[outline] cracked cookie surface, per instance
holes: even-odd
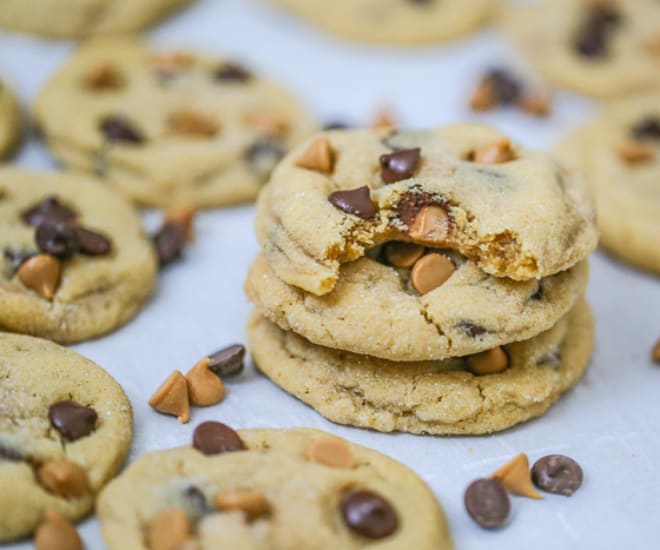
[[[158,515],[183,513],[187,528],[181,537],[202,549],[224,548],[275,549],[320,548],[410,548],[447,550],[452,547],[444,515],[434,495],[418,476],[403,465],[377,452],[314,429],[248,429],[236,431],[246,449],[207,456],[192,446],[150,453],[137,461],[107,487],[100,496],[97,509],[104,538],[110,549],[147,548],[144,532],[151,532]],[[339,508],[345,492],[360,490],[375,493],[387,501],[398,519],[396,530],[385,536],[369,539],[347,528]],[[249,517],[241,511],[223,512],[216,507],[218,496],[238,492],[259,495],[265,504],[259,517]],[[350,460],[340,466],[330,466],[309,458],[311,449],[321,441],[329,441],[343,449],[342,455]]]
[[[157,266],[154,250],[143,229],[140,218],[132,206],[122,195],[90,177],[63,173],[39,173],[4,167],[0,172],[0,278],[0,329],[39,336],[67,343],[93,338],[121,326],[134,316],[151,294],[156,284]],[[24,213],[50,197],[54,197],[77,214],[76,224],[99,233],[111,241],[111,249],[105,255],[75,255],[56,263],[61,266],[61,273],[51,300],[47,299],[25,283],[20,277],[20,271],[40,250],[36,237],[37,228],[24,220]]]
[[[13,93],[5,82],[0,79],[0,158],[7,156],[11,151],[16,143],[20,133],[20,122],[18,106],[17,102]]]
[[[0,333],[0,460],[0,541],[8,541],[30,534],[39,523],[46,509],[52,509],[72,520],[80,519],[93,508],[96,494],[110,477],[116,473],[127,455],[132,435],[132,412],[129,400],[115,380],[96,364],[74,352],[47,341],[30,337]],[[72,440],[65,438],[54,426],[49,417],[51,405],[65,400],[75,402],[85,407],[93,408],[98,416],[91,432]],[[57,487],[48,489],[39,482],[41,467],[62,461],[73,462],[87,480],[76,495],[68,498],[57,494]]]
[[[310,117],[292,96],[277,86],[232,62],[182,51],[157,52],[137,40],[128,38],[97,39],[80,48],[46,85],[36,100],[34,114],[53,153],[69,167],[96,173],[140,204],[152,206],[166,206],[183,203],[204,208],[254,200],[272,168],[292,145],[312,132],[314,127]]]
[[[552,328],[529,340],[503,346],[510,362],[507,369],[496,374],[476,375],[466,370],[464,360],[459,358],[442,361],[413,362],[402,364],[317,346],[291,332],[283,331],[254,310],[248,325],[248,339],[252,355],[257,367],[283,389],[297,397],[334,422],[387,432],[396,431],[444,435],[453,434],[483,434],[499,431],[542,414],[567,390],[576,383],[586,368],[593,346],[593,321],[589,307],[581,300],[570,313]]]

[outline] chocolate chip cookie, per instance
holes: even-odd
[[[590,308],[581,300],[568,315],[547,331],[533,338],[470,356],[439,361],[397,363],[318,346],[291,332],[283,331],[255,310],[249,322],[248,337],[251,352],[257,367],[283,389],[297,397],[334,422],[387,432],[396,431],[431,434],[483,434],[499,431],[542,414],[565,392],[577,382],[586,368],[593,346],[593,323]]]
[[[598,211],[598,220],[603,246],[617,256],[637,266],[660,274],[660,226],[658,215],[660,211],[660,91],[655,91],[640,96],[636,96],[609,104],[596,118],[567,136],[558,148],[559,154],[570,164],[583,169],[593,189]]]
[[[125,38],[99,39],[80,48],[42,90],[35,104],[34,114],[53,153],[70,168],[93,172],[143,205],[164,206],[183,203],[203,207],[210,207],[253,200],[274,166],[291,146],[311,132],[314,125],[305,111],[287,92],[236,63],[183,51],[155,52],[137,40]]]
[[[153,246],[144,233],[139,216],[132,206],[122,195],[90,177],[61,173],[35,173],[8,167],[0,170],[0,294],[0,329],[40,336],[66,343],[93,338],[119,327],[136,314],[150,295],[156,283],[157,265]]]
[[[96,493],[118,470],[127,456],[132,436],[132,410],[128,398],[114,379],[96,364],[72,351],[45,340],[0,332],[0,478],[0,543],[29,535],[42,520],[47,510],[54,511],[71,520],[77,520],[93,509]]]
[[[0,79],[0,158],[7,156],[11,151],[17,142],[20,132],[20,122],[18,105],[13,93],[5,82]]]
[[[97,507],[104,538],[110,549],[143,548],[238,548],[261,549],[339,548],[346,549],[369,547],[449,550],[452,546],[443,512],[431,491],[414,473],[401,464],[377,452],[317,430],[307,429],[280,430],[272,429],[252,429],[235,431],[220,422],[205,422],[197,427],[193,436],[193,445],[149,454],[138,460],[101,493]]]

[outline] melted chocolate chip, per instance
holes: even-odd
[[[401,150],[388,154],[381,155],[379,160],[381,167],[381,176],[384,183],[392,183],[406,179],[411,178],[418,168],[421,157],[421,148],[419,148]]]
[[[493,529],[502,526],[509,516],[511,507],[509,497],[505,487],[498,478],[477,479],[470,484],[466,490],[464,497],[464,501],[466,509],[469,515],[481,526],[488,529]]]
[[[612,30],[619,26],[622,20],[621,15],[613,5],[604,2],[594,4],[589,7],[586,15],[578,31],[574,44],[575,50],[584,57],[595,59],[605,57],[608,53],[608,44]]]
[[[119,142],[129,144],[140,144],[144,142],[144,138],[141,134],[132,124],[128,119],[120,116],[111,116],[102,121],[100,128],[107,140],[111,142]]]
[[[244,358],[246,351],[244,345],[236,344],[215,352],[209,356],[210,362],[206,367],[220,377],[227,377],[239,374],[244,369]]]
[[[96,412],[93,408],[81,405],[71,400],[65,400],[52,404],[49,408],[49,418],[52,426],[61,434],[63,438],[70,441],[74,441],[83,437],[89,434],[94,430],[98,416]]]
[[[152,238],[156,251],[160,267],[168,265],[181,257],[186,242],[184,229],[179,224],[173,223],[165,223]]]
[[[79,253],[90,256],[103,256],[109,254],[112,249],[112,241],[100,233],[81,227],[76,227],[75,231],[79,244]]]
[[[566,496],[570,496],[581,486],[583,479],[583,472],[579,464],[569,457],[562,455],[548,455],[536,461],[532,468],[531,473],[533,483],[541,490],[552,493]]]
[[[371,200],[369,187],[363,186],[356,189],[337,191],[329,195],[328,199],[330,203],[338,209],[366,220],[371,220],[376,216],[377,210]]]
[[[520,99],[523,91],[523,87],[520,81],[508,70],[504,68],[496,68],[487,72],[483,80],[491,89],[493,98],[497,104],[505,105],[514,103]]]
[[[473,338],[487,333],[487,329],[479,325],[466,321],[460,321],[457,326],[471,337]]]
[[[212,421],[202,422],[194,431],[193,436],[193,447],[200,451],[206,455],[211,455],[244,450],[247,448],[238,433],[223,423]]]
[[[634,138],[638,140],[660,140],[660,117],[651,115],[649,115],[640,120],[632,127],[631,132]]]
[[[215,80],[225,82],[244,83],[250,80],[252,77],[251,73],[241,66],[235,63],[225,63],[216,69],[213,75]]]
[[[260,179],[265,180],[269,177],[273,169],[277,164],[285,155],[285,150],[279,142],[268,138],[264,138],[255,142],[246,150],[244,155],[249,167]]]
[[[79,250],[79,243],[76,231],[73,227],[65,223],[59,222],[44,222],[37,227],[35,235],[35,240],[38,247],[39,251],[56,257],[63,260],[70,258]]]
[[[446,207],[446,203],[429,193],[425,192],[409,192],[403,194],[396,207],[398,217],[406,226],[410,226],[421,209],[427,206],[433,205]]]
[[[26,223],[32,226],[36,227],[45,222],[54,222],[71,223],[76,219],[77,213],[69,207],[63,204],[54,196],[49,196],[39,203],[22,212],[21,219]]]
[[[343,519],[345,523],[353,532],[370,539],[381,539],[390,535],[395,532],[398,526],[398,518],[395,511],[388,501],[379,495],[369,490],[355,490],[345,494],[341,500],[340,506]]]

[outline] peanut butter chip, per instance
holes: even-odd
[[[257,112],[249,114],[246,118],[246,122],[255,129],[262,135],[269,137],[279,138],[283,137],[288,133],[290,126],[289,120],[286,118],[276,113],[268,112]]]
[[[253,520],[268,513],[270,506],[265,496],[261,492],[245,490],[246,491],[235,491],[216,494],[215,503],[217,508],[222,511],[242,511],[246,516],[248,520]]]
[[[120,88],[122,83],[121,75],[113,65],[109,64],[103,64],[90,68],[83,76],[83,83],[86,88],[96,91],[108,90],[112,90]]]
[[[474,111],[486,111],[494,108],[497,104],[497,99],[495,96],[493,86],[489,81],[484,79],[479,82],[473,91],[469,101],[470,108]]]
[[[342,469],[351,469],[354,465],[354,459],[347,444],[343,441],[339,439],[331,437],[326,437],[316,440],[309,445],[306,452],[306,457],[310,460],[330,467]]]
[[[224,385],[218,376],[209,370],[210,358],[204,358],[195,364],[186,375],[186,380],[188,387],[189,404],[196,406],[206,406],[215,404],[221,401],[224,396]]]
[[[36,550],[83,550],[83,544],[81,539],[72,523],[53,510],[46,511],[44,520],[35,531],[34,544]]]
[[[385,247],[384,252],[387,262],[391,265],[398,268],[410,268],[421,258],[424,253],[425,247],[413,243],[401,242],[390,242]]]
[[[310,144],[302,155],[294,162],[295,166],[328,174],[332,173],[334,168],[334,153],[327,138],[318,138]]]
[[[176,205],[169,208],[165,212],[163,224],[173,223],[180,226],[183,230],[187,241],[191,243],[194,239],[194,233],[193,222],[197,211],[194,206],[186,204]]]
[[[148,548],[151,550],[178,550],[180,546],[188,541],[191,528],[190,523],[187,517],[181,510],[175,509],[169,509],[161,512],[154,517],[149,523],[147,537]]]
[[[186,110],[174,114],[170,120],[170,126],[176,133],[196,137],[213,137],[219,132],[220,126],[218,122],[209,116],[205,114],[191,110]]]
[[[653,150],[649,145],[635,141],[628,141],[618,145],[616,150],[619,157],[625,162],[629,164],[638,164],[646,162],[652,159],[654,155]]]
[[[424,256],[416,262],[411,271],[411,282],[416,291],[423,295],[437,288],[449,279],[455,270],[455,267],[451,260],[440,254],[432,253]]]
[[[163,383],[152,396],[148,403],[153,408],[159,412],[170,415],[177,416],[180,422],[185,423],[189,422],[189,399],[186,379],[180,371],[175,370]]]
[[[393,116],[392,112],[388,109],[381,109],[377,114],[374,119],[372,123],[372,129],[378,130],[379,129],[391,129],[396,127],[396,123]]]
[[[511,147],[511,143],[508,139],[504,138],[495,143],[484,146],[478,149],[474,153],[474,162],[481,164],[498,164],[507,162],[514,159],[514,153]]]
[[[37,473],[38,479],[42,486],[52,493],[67,499],[78,498],[84,495],[89,489],[89,483],[86,471],[76,463],[65,459],[47,462],[40,467]]]
[[[660,364],[660,340],[659,338],[651,352],[651,357],[654,362]]]
[[[521,453],[509,462],[504,465],[491,475],[492,478],[498,478],[509,492],[526,497],[537,499],[544,498],[534,488],[531,479],[531,475],[528,458],[525,453]]]
[[[504,371],[508,366],[508,356],[501,346],[479,353],[467,357],[467,365],[469,370],[476,375],[482,375],[498,373]]]
[[[410,225],[408,233],[415,240],[430,244],[441,245],[446,244],[449,233],[449,217],[447,211],[442,207],[435,205],[430,205],[424,207],[419,211]]]
[[[39,294],[45,299],[51,301],[59,285],[61,272],[61,262],[56,258],[48,254],[39,254],[30,258],[23,263],[17,271],[17,275],[19,279],[26,287],[30,288]]]
[[[530,93],[522,97],[519,102],[519,107],[525,112],[537,117],[545,117],[549,115],[551,111],[550,102],[548,95],[542,92],[530,92]]]

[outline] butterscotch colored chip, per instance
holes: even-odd
[[[466,358],[468,368],[473,374],[480,375],[492,374],[504,371],[508,366],[508,356],[501,346],[476,354],[470,356]]]
[[[442,285],[455,272],[455,267],[451,260],[440,254],[432,253],[424,256],[416,262],[411,271],[411,282],[413,287],[422,295],[426,294]]]
[[[151,550],[177,550],[189,537],[191,527],[190,522],[186,515],[180,510],[176,509],[169,509],[161,512],[154,517],[149,523],[147,536],[148,548]]]
[[[390,265],[399,268],[411,268],[419,258],[421,258],[424,253],[425,247],[413,243],[401,242],[391,242],[386,245],[384,249],[385,258]]]
[[[621,159],[627,163],[632,164],[644,163],[652,159],[654,155],[653,149],[648,145],[632,140],[621,143],[617,147],[616,152]]]
[[[469,103],[470,108],[475,111],[486,111],[494,108],[497,104],[497,100],[495,96],[492,84],[486,80],[481,80],[474,89],[470,98]]]
[[[45,515],[44,520],[35,531],[34,544],[36,550],[83,550],[83,544],[81,539],[72,523],[53,510],[48,510]]]
[[[334,166],[334,153],[327,138],[319,138],[311,143],[299,158],[295,162],[296,166],[316,171],[327,174],[332,173]]]
[[[396,126],[395,118],[391,111],[387,109],[383,109],[378,112],[374,119],[372,123],[372,128],[377,130],[380,129],[386,129],[395,128]]]
[[[474,152],[474,162],[481,164],[500,164],[514,159],[514,154],[509,140],[505,138],[498,141],[498,142],[481,147]]]
[[[176,205],[169,208],[165,211],[163,225],[170,223],[178,224],[183,230],[187,241],[191,243],[194,239],[194,230],[193,223],[197,210],[194,206],[187,204],[180,205]]]
[[[354,459],[347,444],[342,440],[335,438],[327,437],[316,440],[308,446],[306,453],[308,459],[330,467],[344,469],[351,469],[354,465]]]
[[[253,520],[268,513],[270,508],[268,501],[263,494],[257,491],[237,491],[220,493],[215,496],[215,503],[218,509],[222,511],[242,511],[246,516],[248,520]]]
[[[150,406],[159,412],[170,415],[177,416],[180,422],[185,423],[189,422],[189,403],[188,388],[186,379],[180,371],[176,370],[168,377],[152,396],[148,402]]]
[[[446,243],[448,236],[450,223],[448,213],[443,207],[435,205],[430,205],[424,207],[418,212],[410,226],[408,232],[411,238],[426,243],[438,245],[442,245]]]
[[[17,275],[19,279],[26,287],[30,288],[39,294],[45,299],[51,301],[59,285],[61,273],[61,262],[56,258],[48,254],[37,254],[24,262],[17,271]]]
[[[659,338],[652,350],[651,355],[652,360],[657,363],[660,363],[660,340]]]
[[[121,75],[113,64],[102,64],[89,69],[83,76],[83,84],[88,88],[95,91],[112,90],[119,88],[122,84]]]
[[[541,117],[545,117],[549,115],[551,111],[550,99],[548,95],[542,92],[531,92],[522,97],[519,102],[519,107],[524,111],[534,116]]]
[[[52,493],[68,499],[82,497],[89,489],[89,482],[86,471],[77,464],[69,460],[63,459],[47,462],[40,467],[37,473],[38,479],[42,486]]]
[[[528,458],[525,453],[521,453],[500,468],[492,474],[491,478],[498,478],[509,492],[526,497],[537,499],[544,498],[534,488],[531,479],[531,475]]]
[[[185,376],[188,387],[188,395],[190,404],[196,406],[206,406],[218,403],[224,398],[224,386],[220,378],[209,369],[210,359],[204,358],[195,364]]]
[[[174,114],[170,120],[170,126],[174,132],[185,135],[201,137],[213,137],[219,132],[220,126],[218,122],[208,115],[192,110],[184,110]]]

